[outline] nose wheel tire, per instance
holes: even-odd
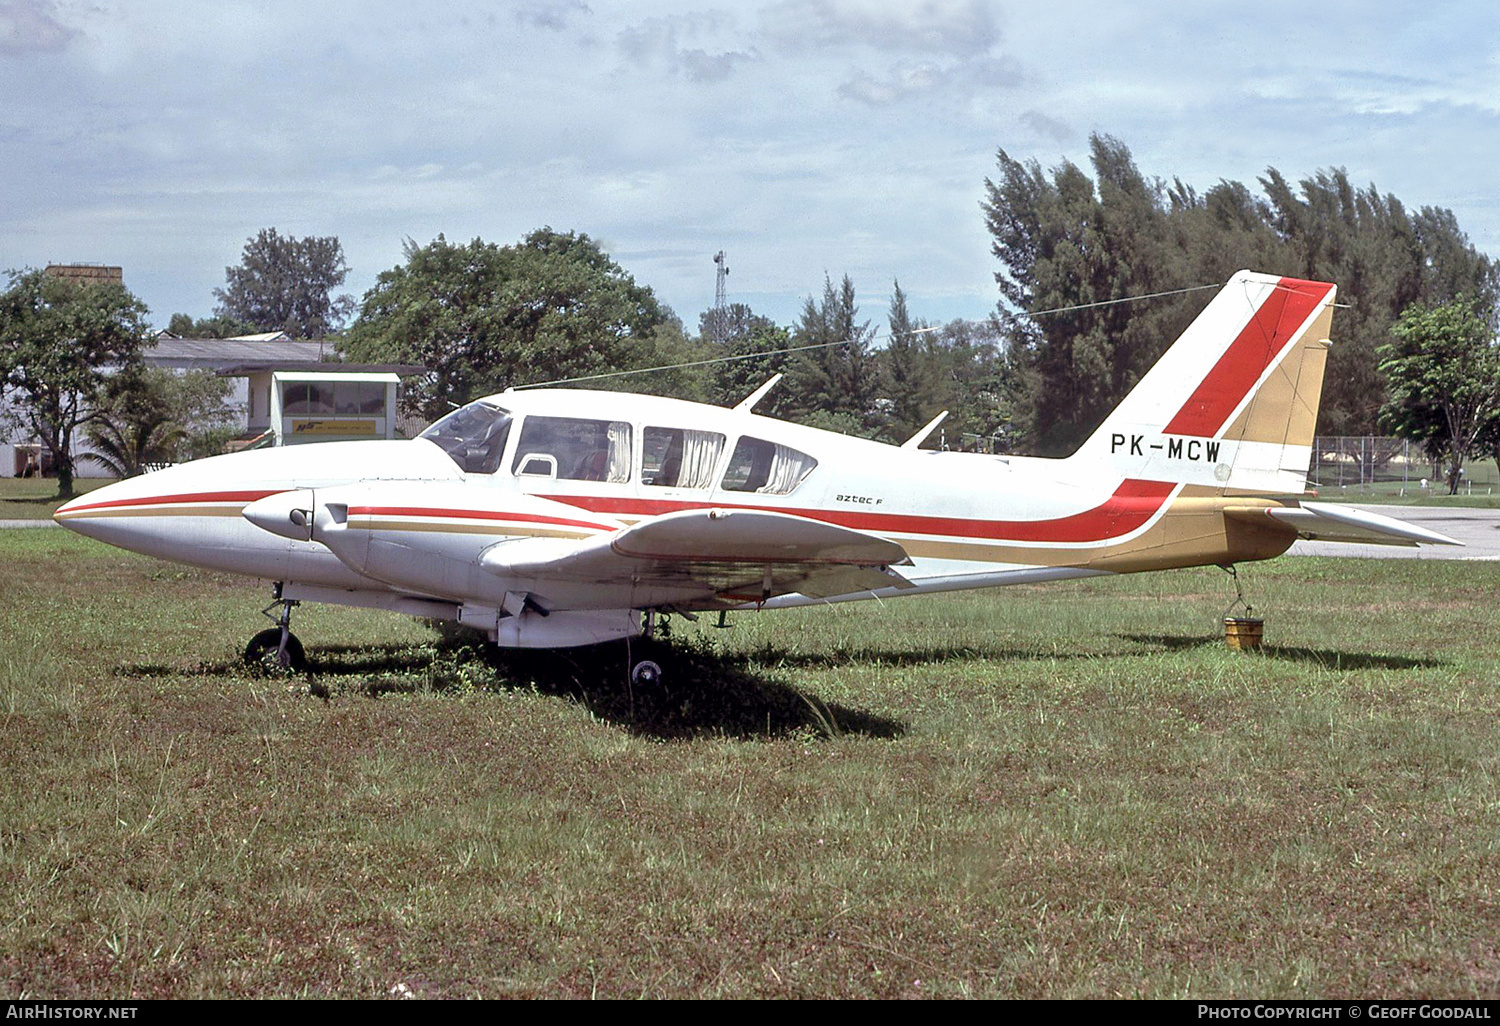
[[[307,666],[304,650],[300,640],[294,635],[287,633],[284,650],[281,643],[283,632],[280,627],[271,627],[258,633],[249,641],[244,654],[244,660],[247,665],[266,674],[287,673],[299,673],[305,671]]]
[[[642,660],[634,665],[631,671],[630,680],[633,685],[644,687],[654,687],[660,684],[663,672],[659,664],[650,660]]]

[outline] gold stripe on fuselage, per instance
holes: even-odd
[[[89,509],[54,515],[55,520],[82,520],[100,518],[178,516],[229,517],[240,516],[244,506],[205,506],[170,506],[139,508],[101,509]]]
[[[352,529],[412,532],[433,532],[463,534],[564,538],[569,539],[582,539],[592,537],[601,532],[591,532],[554,528],[447,521],[366,520],[358,517],[351,517],[348,524]]]

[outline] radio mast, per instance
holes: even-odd
[[[727,332],[727,323],[726,280],[729,272],[724,251],[720,250],[713,258],[716,265],[716,286],[712,333],[715,344],[724,344]]]

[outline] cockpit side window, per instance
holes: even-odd
[[[515,475],[524,477],[541,476],[561,479],[618,483],[629,482],[631,472],[631,425],[627,422],[539,416],[527,416],[523,422],[512,470]]]
[[[713,476],[726,442],[724,434],[690,429],[646,426],[643,437],[642,485],[694,489],[707,489],[713,484]]]
[[[726,491],[751,492],[763,494],[787,494],[793,491],[817,465],[817,460],[811,456],[787,446],[744,435],[739,441],[730,459],[721,486]]]
[[[441,448],[467,473],[492,474],[499,468],[512,422],[509,411],[483,401],[475,401],[453,412],[428,427],[419,437],[433,442]]]

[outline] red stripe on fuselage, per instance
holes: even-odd
[[[623,516],[654,516],[682,510],[720,508],[779,512],[882,535],[903,534],[931,535],[1023,543],[1075,543],[1111,540],[1133,532],[1146,524],[1163,508],[1178,486],[1173,483],[1127,479],[1100,506],[1064,517],[1032,521],[993,520],[852,511],[727,504],[720,502],[702,502],[553,494],[547,498],[599,513]]]
[[[92,503],[69,507],[64,511],[69,514],[98,509],[169,504],[198,503],[252,502],[270,495],[278,494],[288,489],[272,489],[268,490],[221,492],[207,492],[152,496]]]
[[[1291,340],[1291,333],[1299,328],[1332,288],[1330,284],[1283,277],[1234,341],[1164,429],[1165,434],[1213,437],[1220,431],[1261,376]]]

